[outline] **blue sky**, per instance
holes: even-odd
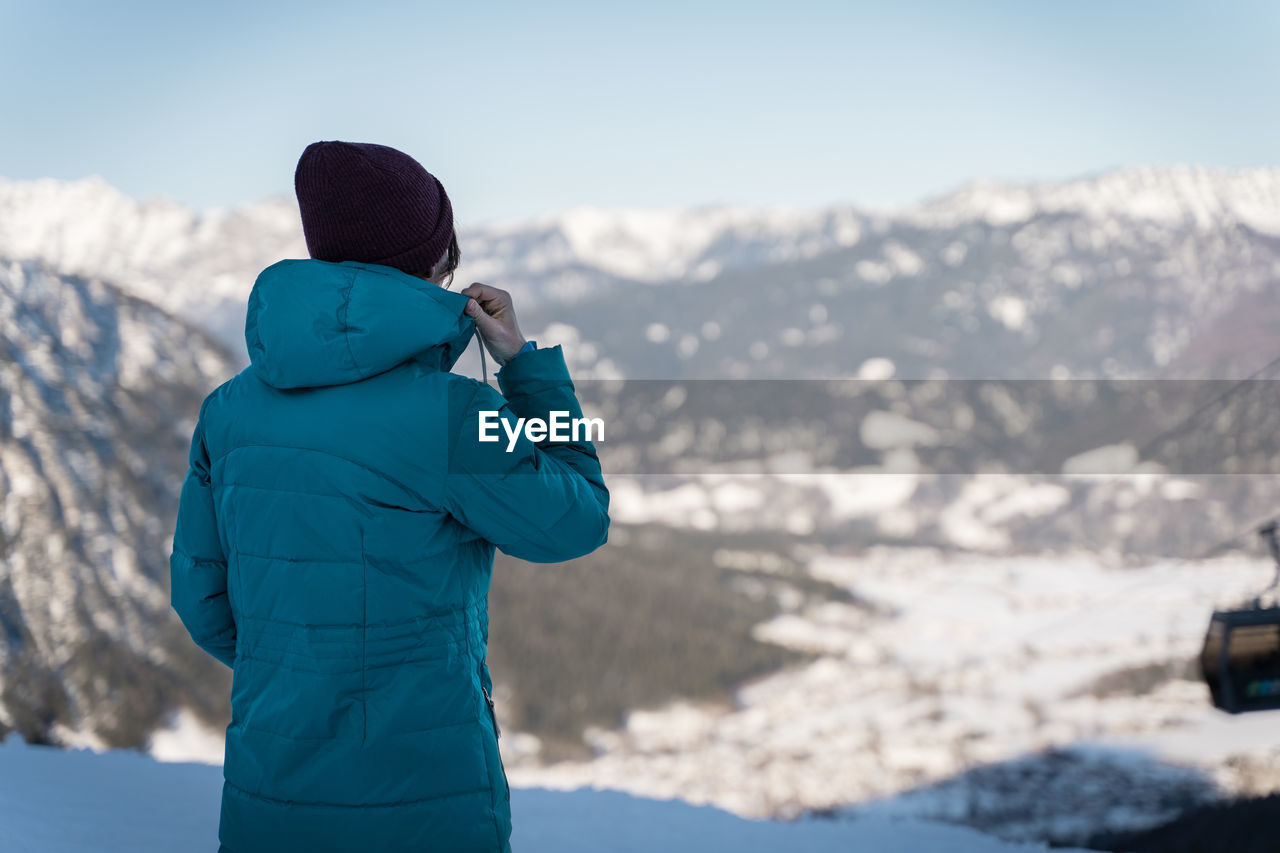
[[[317,138],[381,142],[409,151],[444,182],[462,222],[514,218],[588,203],[616,207],[648,207],[726,202],[807,207],[831,203],[896,204],[942,192],[973,178],[1063,178],[1129,165],[1191,163],[1230,167],[1280,164],[1280,5],[1269,0],[1206,2],[826,2],[453,2],[172,2],[0,0],[0,175],[13,178],[100,176],[139,198],[163,196],[204,208],[292,193],[292,171],[303,146]]]

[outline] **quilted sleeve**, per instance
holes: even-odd
[[[235,663],[236,628],[227,594],[227,562],[217,530],[209,471],[209,458],[204,439],[204,404],[202,404],[189,451],[189,467],[182,486],[172,551],[170,557],[171,603],[196,644],[229,667]]]
[[[443,507],[455,518],[508,555],[536,563],[567,561],[590,553],[607,541],[609,496],[594,445],[581,429],[576,440],[567,428],[557,441],[550,435],[534,442],[521,430],[513,443],[507,431],[516,429],[519,418],[550,420],[551,412],[563,412],[566,422],[583,416],[559,346],[529,351],[510,361],[497,376],[503,395],[486,385],[477,385],[451,403],[451,438]],[[480,441],[481,417],[486,419],[498,441]]]

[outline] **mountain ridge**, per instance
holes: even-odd
[[[710,204],[685,207],[614,209],[583,205],[532,217],[458,226],[464,256],[459,278],[494,282],[532,302],[565,302],[642,285],[699,284],[762,265],[809,262],[826,254],[851,250],[894,228],[960,232],[974,225],[1006,228],[1045,217],[1076,216],[1089,223],[1108,222],[1101,234],[1118,231],[1121,221],[1182,231],[1190,224],[1200,231],[1246,226],[1264,238],[1280,237],[1280,166],[1235,169],[1179,166],[1122,170],[1067,181],[1015,182],[975,181],[914,204],[878,209],[847,204],[811,208]],[[63,273],[107,276],[140,296],[213,331],[235,352],[241,351],[244,301],[258,271],[282,257],[307,257],[293,200],[279,196],[228,208],[197,210],[166,199],[134,200],[96,176],[76,181],[0,179],[0,257],[44,261]],[[912,270],[920,251],[908,246],[892,257],[865,266],[863,272],[881,283]],[[947,242],[953,257],[962,253],[963,239]],[[1009,319],[1020,309],[1004,308]]]

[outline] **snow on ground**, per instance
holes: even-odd
[[[12,735],[0,745],[0,821],[7,853],[161,853],[215,851],[221,780],[221,768],[202,764],[161,763],[139,753],[119,751],[100,753],[29,746]],[[577,853],[661,851],[665,853],[704,853],[708,851],[788,851],[874,850],[883,853],[945,850],[951,853],[1006,853],[1046,849],[1038,845],[1007,844],[964,828],[880,817],[851,820],[812,820],[790,823],[748,820],[717,809],[673,801],[648,800],[616,791],[582,790],[571,792],[513,789],[513,850],[522,853]]]
[[[172,716],[167,727],[154,731],[151,736],[148,751],[156,760],[177,762],[190,761],[221,765],[224,759],[225,747],[224,731],[214,730],[197,719],[193,713],[184,707]]]

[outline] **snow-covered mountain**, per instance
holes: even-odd
[[[1020,411],[1030,398],[982,397],[999,382],[946,383],[975,405],[951,406],[890,381],[876,410],[898,418],[884,441],[860,402],[799,460],[782,429],[708,430],[698,393],[669,382],[657,403],[622,411],[635,428],[607,449],[617,536],[579,571],[525,572],[511,560],[496,572],[495,671],[499,704],[515,773],[540,784],[603,782],[717,803],[740,813],[776,814],[878,797],[886,809],[971,822],[1025,838],[1064,818],[1052,810],[1030,828],[959,809],[1024,773],[1019,754],[1115,732],[1153,737],[1151,713],[1191,739],[1210,728],[1197,687],[1182,676],[1211,591],[1224,576],[1146,566],[1164,595],[1145,597],[1147,621],[1048,645],[989,630],[1015,621],[1027,628],[1095,607],[1130,581],[1120,563],[1196,554],[1276,506],[1275,476],[1055,478],[1017,469],[998,477],[928,476],[951,429],[1009,453],[1043,430],[1044,416]],[[564,342],[577,378],[1026,377],[1242,377],[1279,354],[1272,331],[1280,317],[1280,170],[1158,169],[1038,185],[981,184],[898,210],[787,211],[716,207],[634,212],[580,208],[530,220],[461,227],[462,280],[491,280],[520,294],[522,326],[544,345]],[[306,255],[293,201],[279,198],[230,210],[198,212],[167,202],[137,202],[93,180],[0,182],[0,428],[0,727],[58,743],[143,746],[180,755],[194,735],[216,756],[228,674],[191,646],[168,608],[164,564],[193,417],[201,397],[243,365],[243,304],[258,270],[280,258]],[[771,477],[644,477],[626,453],[684,459],[729,435],[778,462]],[[1189,803],[1207,793],[1181,773],[1105,762],[1107,785],[1148,777]],[[543,768],[538,744],[578,736],[585,718],[594,759]],[[1229,750],[1206,759],[1205,774],[1246,775],[1276,786],[1265,767]],[[735,400],[744,413],[782,414],[766,383],[734,383]],[[732,707],[664,703],[710,684],[732,694]],[[668,670],[627,653],[639,647],[655,660],[694,647],[704,659]],[[1080,561],[1020,562],[1019,552],[1084,548]],[[1084,781],[1101,765],[1049,757]],[[1155,668],[1159,683],[1139,696],[1126,693]],[[948,422],[964,408],[986,432]],[[783,660],[796,664],[744,687],[743,678],[776,669]],[[803,474],[828,462],[853,475]],[[1097,434],[1110,443],[1117,425],[1100,419]],[[997,762],[988,775],[967,772],[974,762]],[[1236,567],[1253,584],[1259,565]],[[600,638],[602,623],[623,639]]]
[[[530,327],[552,342],[573,342],[593,371],[630,376],[846,376],[895,370],[899,376],[1094,375],[1242,375],[1263,362],[1278,311],[1268,289],[1280,275],[1280,167],[1230,170],[1179,167],[1122,171],[1071,181],[1034,184],[976,183],[920,204],[876,211],[840,206],[808,211],[730,206],[621,211],[586,206],[518,221],[458,225],[463,261],[457,280],[484,280],[512,289],[529,308]],[[195,211],[167,201],[134,201],[95,177],[76,182],[0,180],[0,257],[40,261],[63,273],[101,276],[214,332],[243,360],[243,304],[256,273],[279,258],[306,256],[293,199],[277,198],[228,210]],[[700,285],[653,290],[657,284]]]
[[[860,218],[858,240],[807,256],[725,270],[692,288],[620,288],[587,296],[570,304],[538,304],[529,314],[531,327],[545,329],[544,339],[573,346],[587,375],[657,378],[948,377],[958,378],[1139,377],[1243,377],[1280,353],[1273,335],[1280,313],[1274,294],[1280,271],[1280,168],[1217,172],[1197,168],[1118,173],[1088,180],[1046,185],[977,185],[915,207]]]
[[[139,201],[126,196],[96,176],[77,181],[0,179],[0,258],[39,261],[62,273],[105,277],[133,293],[211,330],[238,354],[243,348],[243,304],[259,270],[281,258],[307,256],[296,205],[292,198],[275,198],[230,209],[197,211],[166,200]],[[588,205],[532,219],[474,225],[458,223],[463,262],[456,279],[492,281],[530,298],[569,299],[620,284],[700,281],[727,269],[808,257],[858,240],[861,217],[850,208],[806,213],[719,207],[654,211],[612,211]]]
[[[3,261],[0,265],[0,732],[15,729],[31,740],[143,746],[181,691],[201,698],[227,689],[225,673],[191,646],[169,608],[167,560],[178,496],[199,401],[228,372],[229,356],[210,336],[97,278],[67,277],[34,264]]]
[[[45,179],[30,181],[0,180],[0,256],[14,261],[38,263],[57,273],[103,279],[178,316],[197,323],[217,335],[236,353],[244,349],[243,332],[244,304],[256,273],[279,258],[307,256],[296,209],[274,200],[233,209],[198,212],[165,200],[136,201],[96,177],[72,182]],[[239,338],[230,334],[239,325]]]
[[[936,227],[979,221],[998,226],[1025,222],[1039,215],[1080,215],[1099,223],[1118,222],[1167,226],[1189,225],[1207,231],[1240,226],[1280,238],[1280,168],[1256,168],[1231,171],[1183,166],[1163,168],[1142,168],[1109,172],[1070,181],[1016,183],[981,180],[903,211],[905,219]]]

